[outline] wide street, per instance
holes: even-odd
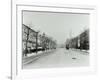
[[[23,68],[26,69],[42,68],[46,68],[57,67],[78,67],[85,66],[89,66],[89,53],[86,53],[88,52],[72,49],[67,50],[64,48],[57,48],[57,49],[52,51],[46,52],[40,55],[36,56],[32,56],[28,58],[25,59],[24,62],[26,59],[27,63],[23,65]]]

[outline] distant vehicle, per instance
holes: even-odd
[[[66,45],[66,49],[69,49],[69,46]]]
[[[66,47],[66,49],[69,49],[69,47]]]

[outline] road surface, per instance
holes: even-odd
[[[50,52],[50,50],[48,54],[48,52],[40,56],[36,57],[33,56],[30,58],[31,60],[32,61],[24,65],[23,66],[24,69],[29,69],[40,68],[44,68],[59,67],[76,67],[85,66],[89,66],[89,53],[85,52],[86,51],[74,50],[75,49],[71,50],[73,49],[67,50],[64,48],[59,48],[55,50]]]

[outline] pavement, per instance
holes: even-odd
[[[54,52],[56,50],[50,50],[46,51],[40,51],[37,53],[26,54],[28,55],[26,56],[24,56],[22,60],[23,64],[24,65],[28,64],[36,60],[45,55],[47,55]]]
[[[33,56],[28,57],[23,59],[24,62],[22,63],[24,63],[23,66],[24,69],[28,69],[41,68],[50,68],[57,67],[55,68],[60,67],[78,67],[85,66],[89,66],[89,53],[85,51],[76,50],[72,50],[72,49],[67,50],[64,48],[57,48],[59,49],[49,51],[47,52],[42,52],[41,54]],[[26,62],[28,63],[25,63]]]

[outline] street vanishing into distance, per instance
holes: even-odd
[[[54,67],[52,68],[57,67],[55,68],[60,67],[80,67],[89,66],[89,53],[85,51],[82,51],[73,49],[71,50],[72,49],[67,50],[64,48],[57,48],[59,49],[48,51],[40,54],[43,54],[38,56],[38,54],[36,58],[36,55],[34,59],[34,55],[30,57],[25,58],[22,60],[26,62],[23,67],[24,69],[28,69],[41,68],[49,68]]]
[[[89,55],[90,45],[89,33],[90,31],[89,27],[90,19],[89,14],[83,14],[77,13],[79,14],[65,13],[61,13],[55,12],[57,13],[45,12],[41,12],[27,11],[23,11],[22,14],[23,15],[22,30],[22,68],[25,69],[44,68],[48,68],[67,67],[85,67],[89,66]]]

